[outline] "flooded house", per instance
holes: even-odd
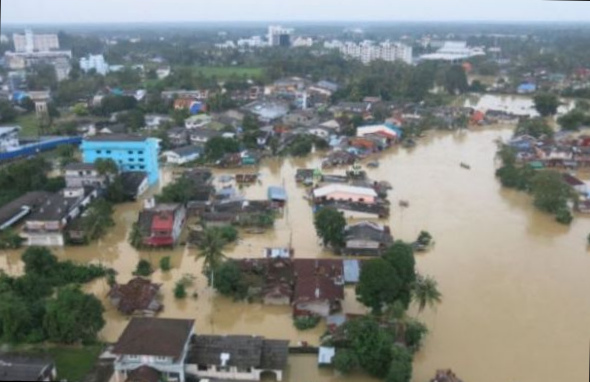
[[[277,186],[269,186],[267,194],[268,194],[268,198],[273,204],[278,206],[281,207],[285,205],[287,200],[287,193],[285,189],[285,188]]]
[[[330,184],[325,186],[314,189],[312,193],[315,201],[319,203],[326,201],[343,201],[360,203],[371,204],[376,203],[378,195],[376,191],[372,188],[352,186],[344,184]]]
[[[162,310],[163,306],[158,300],[158,296],[161,285],[152,283],[148,280],[137,276],[126,284],[114,284],[109,292],[107,296],[112,304],[122,313],[126,315],[132,315],[137,314],[147,316],[153,316]]]
[[[33,191],[27,193],[12,201],[0,207],[0,231],[4,230],[17,224],[44,204],[53,194],[48,192],[40,191]]]
[[[65,174],[66,187],[73,188],[88,186],[103,188],[109,179],[108,179],[107,175],[100,174],[93,163],[70,163],[64,168]]]
[[[201,145],[188,145],[190,146],[185,146],[166,151],[162,153],[162,157],[166,158],[166,163],[180,165],[199,159],[204,153],[204,147]]]
[[[339,260],[315,259],[295,259],[293,261],[295,280],[295,287],[293,297],[293,312],[294,316],[303,316],[314,315],[322,317],[327,317],[333,313],[341,310],[344,297],[343,263]]]
[[[146,207],[140,213],[138,219],[138,224],[143,240],[143,244],[148,247],[172,247],[176,245],[184,226],[186,218],[186,208],[180,204],[173,203],[156,205],[152,200],[146,202]]]
[[[429,382],[464,382],[454,374],[451,369],[447,369],[445,370],[438,370],[437,369],[435,377]]]
[[[164,379],[171,382],[186,382],[185,361],[189,352],[190,343],[194,333],[194,320],[150,318],[140,318],[134,317],[129,323],[111,351],[116,357],[114,363],[115,375],[115,381],[122,382],[141,371],[142,374],[148,372],[158,377],[155,381]]]
[[[174,128],[167,130],[166,133],[171,146],[176,147],[181,147],[187,145],[189,142],[189,131],[184,127],[174,127]]]
[[[199,378],[211,378],[215,380],[235,380],[260,381],[264,375],[272,375],[276,381],[282,381],[283,373],[286,368],[288,359],[288,340],[271,340],[256,336],[234,335],[227,336],[217,335],[198,335],[194,337],[192,346],[187,358],[187,374],[193,375]]]
[[[136,200],[148,190],[149,186],[148,175],[146,172],[138,171],[128,171],[120,174],[124,194],[125,194],[128,200]]]
[[[353,153],[349,152],[345,150],[337,150],[331,152],[324,160],[322,163],[322,168],[327,168],[341,166],[350,166],[354,164],[357,160],[358,156]]]
[[[40,206],[31,214],[26,218],[25,225],[21,235],[25,240],[24,244],[28,246],[64,246],[65,242],[65,238],[64,234],[68,224],[78,217],[98,195],[97,188],[86,186],[78,188],[67,188],[46,198]]]
[[[345,255],[374,256],[380,256],[387,248],[393,244],[393,238],[390,232],[389,226],[386,226],[368,221],[364,221],[353,225],[348,225],[345,229],[345,247],[343,251]]]

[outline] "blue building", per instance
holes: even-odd
[[[159,146],[159,142],[157,139],[125,134],[111,134],[107,135],[102,135],[86,138],[80,147],[83,154],[83,161],[86,163],[94,163],[98,158],[107,159],[112,159],[118,166],[121,172],[136,171],[145,171],[148,175],[148,180],[150,185],[155,184],[159,178],[159,166],[158,162]]]

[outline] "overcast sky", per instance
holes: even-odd
[[[340,21],[385,21],[389,20],[412,21],[475,21],[479,20],[496,21],[590,21],[590,2],[574,2],[534,0],[206,0],[1,0],[1,23],[60,23],[191,21]]]

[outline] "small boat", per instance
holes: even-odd
[[[471,169],[470,165],[469,165],[465,163],[461,162],[460,165],[461,168],[468,169],[468,170]]]
[[[379,167],[379,162],[377,161],[374,161],[367,163],[367,167],[371,168],[375,168]]]
[[[400,200],[399,202],[399,206],[402,207],[406,208],[409,207],[409,202],[405,200]]]

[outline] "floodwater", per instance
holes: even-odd
[[[526,116],[535,117],[539,115],[534,106],[533,98],[529,96],[503,95],[495,95],[488,94],[484,95],[468,95],[462,105],[466,107],[471,107],[477,110],[486,111],[490,109],[499,110],[520,116]],[[563,99],[561,101],[562,105],[558,109],[558,114],[562,114],[566,113],[574,107],[575,101]]]
[[[390,193],[392,212],[389,223],[396,238],[413,241],[422,229],[430,231],[437,242],[432,250],[416,256],[418,271],[437,278],[444,301],[434,310],[428,309],[418,316],[431,331],[414,363],[414,382],[429,381],[437,368],[451,368],[465,381],[488,382],[582,382],[588,380],[588,347],[590,336],[590,276],[590,255],[585,241],[590,229],[590,219],[579,215],[569,228],[534,209],[528,194],[502,189],[494,177],[496,140],[511,136],[511,128],[487,127],[461,133],[432,132],[413,149],[394,148],[379,157],[380,168],[367,170],[372,179],[390,181],[395,189]],[[194,318],[198,333],[263,335],[272,338],[289,338],[293,345],[303,340],[315,345],[326,326],[298,333],[292,325],[289,307],[274,307],[232,301],[216,295],[207,287],[194,249],[184,249],[138,252],[127,244],[126,237],[141,205],[135,203],[117,207],[116,226],[105,239],[88,247],[74,247],[54,251],[62,258],[84,263],[100,263],[118,270],[118,282],[128,282],[139,259],[148,259],[156,268],[161,257],[172,256],[173,269],[166,273],[155,271],[151,280],[163,284],[162,295],[165,308],[160,317]],[[228,257],[262,257],[262,247],[293,245],[296,257],[332,257],[318,243],[312,221],[312,210],[303,198],[304,189],[294,183],[295,168],[319,166],[319,156],[306,159],[271,159],[259,167],[262,183],[243,189],[248,198],[265,198],[268,185],[285,185],[289,194],[289,202],[283,217],[276,222],[275,229],[263,235],[243,235],[240,242],[226,251]],[[330,370],[318,370],[313,356],[294,356],[290,360],[287,382],[332,382],[337,378]],[[100,280],[85,286],[105,302],[107,324],[100,335],[105,341],[115,341],[129,320],[115,311],[105,299],[108,288],[105,281]],[[20,252],[0,252],[0,268],[12,274],[21,273]],[[186,300],[178,301],[173,298],[174,283],[185,275],[197,277]],[[353,288],[347,288],[345,312],[363,312],[364,308],[356,302]],[[351,376],[343,380],[359,382],[374,382],[367,376]],[[399,200],[407,200],[410,206],[401,210]],[[471,170],[461,169],[460,162],[471,164]]]

